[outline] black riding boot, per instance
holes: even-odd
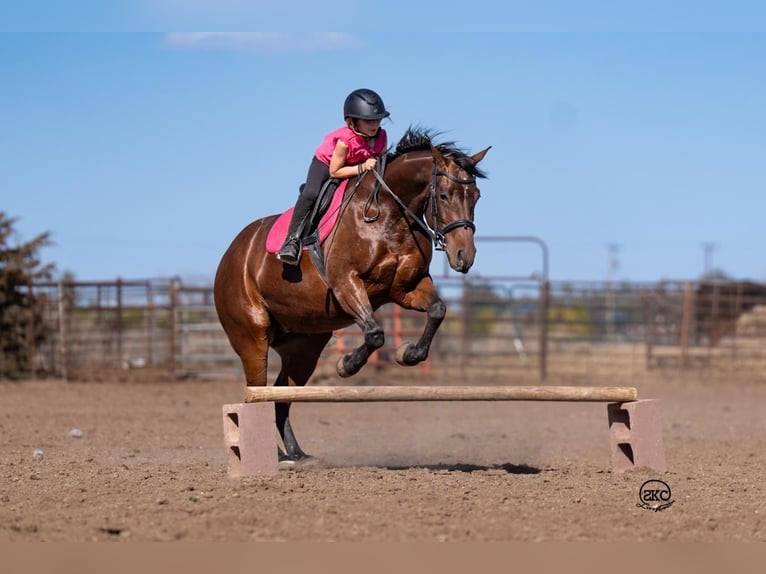
[[[286,238],[282,246],[276,255],[279,260],[286,264],[295,266],[299,265],[302,252],[301,236],[307,219],[313,207],[313,201],[301,194],[296,202],[288,229]]]

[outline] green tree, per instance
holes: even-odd
[[[17,220],[0,211],[0,379],[5,378],[15,379],[34,373],[34,359],[40,346],[45,340],[48,333],[44,321],[45,297],[34,293],[32,287],[35,282],[50,279],[54,268],[53,264],[43,264],[39,257],[39,251],[45,246],[50,244],[49,233],[45,232],[24,243],[20,243],[15,240],[14,224]]]

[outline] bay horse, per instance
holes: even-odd
[[[232,346],[241,359],[247,386],[267,386],[268,347],[272,347],[281,357],[281,368],[274,384],[302,386],[308,382],[333,331],[356,323],[363,333],[364,343],[338,359],[337,372],[342,378],[357,374],[373,352],[384,344],[384,331],[372,313],[388,302],[428,314],[423,333],[416,343],[401,345],[395,357],[400,365],[413,366],[427,359],[431,342],[447,312],[428,272],[434,248],[444,250],[452,269],[466,274],[476,258],[474,208],[480,196],[475,180],[487,176],[477,166],[490,148],[470,156],[450,142],[433,144],[434,132],[410,126],[393,151],[386,154],[383,176],[371,171],[348,181],[335,226],[321,246],[326,268],[324,277],[309,257],[302,257],[298,268],[284,264],[265,249],[267,235],[278,216],[273,215],[254,221],[243,229],[233,241],[219,263],[214,284],[214,298],[218,316]],[[289,420],[290,403],[276,403],[276,425],[286,451],[278,450],[279,462],[293,463],[309,457],[299,446]]]

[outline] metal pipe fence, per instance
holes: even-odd
[[[687,282],[631,283],[544,281],[538,278],[443,276],[433,278],[447,304],[448,314],[435,339],[429,360],[415,370],[416,376],[427,379],[455,378],[470,373],[511,381],[544,380],[551,375],[584,379],[602,369],[616,369],[627,378],[651,370],[725,369],[729,372],[760,373],[766,371],[766,286],[748,283],[697,283]],[[159,280],[44,283],[34,285],[33,292],[45,300],[49,337],[39,351],[38,371],[65,379],[165,377],[169,379],[242,377],[240,363],[217,320],[211,286],[187,285],[176,278]],[[367,368],[379,371],[396,367],[394,359],[398,345],[418,338],[425,322],[423,314],[388,305],[375,312],[386,333],[386,344],[372,357]],[[335,377],[335,365],[340,354],[363,342],[359,328],[352,326],[334,334],[321,359],[315,378]],[[279,357],[272,352],[269,368],[275,376],[279,366]]]

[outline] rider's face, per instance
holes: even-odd
[[[356,119],[356,130],[363,135],[367,137],[375,136],[378,132],[380,127],[381,121],[380,119],[369,120],[365,119]]]

